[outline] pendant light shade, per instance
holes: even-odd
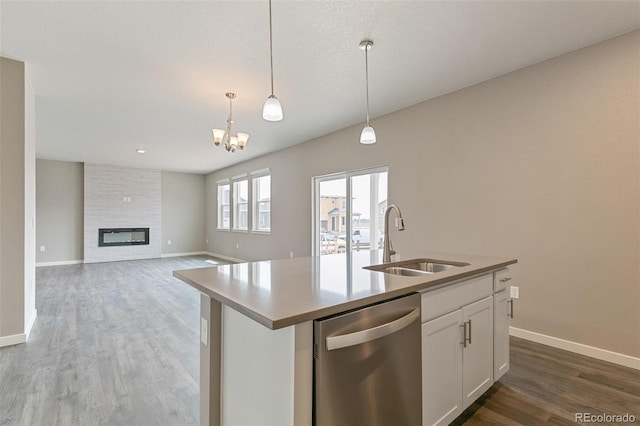
[[[365,70],[366,82],[365,86],[366,90],[366,125],[363,129],[361,133],[360,139],[360,143],[365,144],[374,144],[376,141],[376,135],[374,129],[370,126],[369,105],[369,98],[368,75],[368,52],[371,48],[373,46],[373,42],[370,40],[362,40],[359,45],[360,49],[365,51]]]
[[[367,126],[365,127],[364,127],[361,133],[360,139],[360,143],[363,144],[372,144],[376,142],[376,136],[375,131],[371,126]]]
[[[263,109],[263,118],[268,121],[279,121],[283,119],[283,114],[282,107],[277,97],[272,94],[266,99]]]
[[[269,36],[270,58],[271,91],[270,95],[265,102],[263,109],[263,119],[270,121],[281,121],[283,118],[283,112],[282,107],[278,99],[274,94],[273,71],[273,53],[272,30],[272,2],[269,0]]]

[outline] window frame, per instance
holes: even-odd
[[[217,183],[217,229],[223,231],[227,231],[231,230],[232,222],[232,205],[231,200],[232,198],[230,180],[228,179],[218,180]],[[224,211],[223,207],[226,205],[228,208],[228,225],[226,228],[224,225]],[[223,204],[224,192],[220,193],[226,185],[228,193],[229,194],[227,204]]]
[[[249,183],[249,179],[247,174],[243,174],[232,177],[231,182],[232,193],[231,198],[232,211],[231,230],[234,232],[248,232],[251,224],[250,209],[249,211],[251,193]],[[246,205],[246,223],[245,227],[239,227],[238,224],[240,215],[242,212],[240,207],[241,203],[238,203],[239,191],[236,186],[244,182],[246,185],[246,200],[242,204]]]
[[[272,178],[270,169],[263,169],[252,172],[250,177],[251,215],[251,224],[250,229],[252,233],[261,234],[271,234],[272,200]],[[255,181],[269,176],[269,224],[268,228],[260,228],[260,200],[256,193],[260,190],[260,183]]]

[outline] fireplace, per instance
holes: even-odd
[[[149,228],[99,228],[99,247],[123,246],[138,245],[149,245]]]

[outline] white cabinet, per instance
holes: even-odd
[[[423,425],[448,424],[456,418],[463,411],[462,404],[462,333],[461,329],[462,319],[462,310],[457,310],[422,324],[422,377]]]
[[[422,325],[422,335],[423,425],[445,425],[450,423],[469,405],[487,390],[493,384],[493,297],[489,294],[485,298],[428,321]],[[430,296],[426,293],[422,298]]]
[[[467,325],[466,330],[467,334],[466,345],[462,345],[463,359],[463,408],[466,408],[490,388],[493,382],[493,299],[490,295],[489,297],[462,308],[463,318],[463,324]]]

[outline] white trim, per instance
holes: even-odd
[[[546,345],[609,362],[639,370],[640,370],[640,358],[618,353],[603,349],[538,333],[513,327],[510,327],[510,335]]]
[[[50,266],[56,266],[67,265],[80,264],[84,263],[84,260],[68,260],[64,261],[60,261],[44,262],[40,262],[36,263],[35,267]]]
[[[234,181],[243,180],[247,180],[248,178],[247,172],[242,174],[238,175],[232,177],[231,179],[232,183]]]
[[[37,310],[34,310],[33,314],[27,324],[25,328],[25,340],[28,341],[31,332],[34,324],[37,318]]]
[[[265,168],[263,169],[262,169],[250,172],[250,174],[252,178],[256,178],[269,175],[271,174],[270,168]]]
[[[26,334],[22,333],[20,334],[5,336],[0,337],[0,347],[2,347],[14,345],[24,343],[27,341]]]
[[[173,257],[191,256],[200,255],[207,255],[209,254],[205,251],[198,251],[196,252],[173,253],[162,253],[160,257],[162,258]]]
[[[225,178],[220,180],[216,181],[217,185],[223,185],[231,183],[229,178]]]
[[[204,252],[204,254],[206,254],[212,257],[219,258],[221,259],[239,263],[244,263],[249,262],[246,260],[232,257],[219,254],[210,252]]]

